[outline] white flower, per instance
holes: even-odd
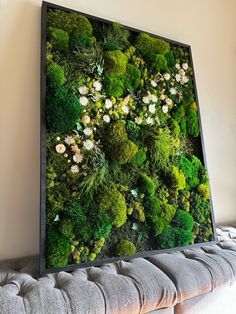
[[[88,87],[86,86],[81,86],[81,88],[80,86],[78,90],[80,94],[85,95],[88,93]]]
[[[166,104],[169,105],[171,105],[173,103],[171,99],[169,98],[166,99]]]
[[[183,63],[182,66],[183,69],[186,70],[188,69],[188,64],[187,63]]]
[[[150,117],[149,116],[146,120],[146,122],[148,125],[152,125],[154,123],[154,119]]]
[[[81,98],[80,96],[79,101],[82,106],[87,106],[88,102],[88,98],[84,96],[82,97]]]
[[[165,100],[166,97],[163,93],[160,97],[160,100]]]
[[[148,96],[144,96],[146,97],[142,97],[144,98],[142,99],[145,104],[148,104],[149,102],[149,97]]]
[[[59,137],[56,138],[58,142],[59,141],[62,139]]]
[[[93,86],[94,87],[96,91],[100,91],[102,88],[102,83],[98,81],[94,81]]]
[[[74,162],[79,163],[81,163],[83,159],[83,155],[79,153],[74,155],[73,154],[73,158]]]
[[[65,154],[66,148],[64,144],[63,144],[57,144],[55,148],[57,153],[63,154],[64,152]]]
[[[175,65],[176,69],[180,69],[180,64],[177,64]]]
[[[165,73],[164,75],[164,79],[168,81],[168,79],[169,81],[171,77],[169,73]]]
[[[66,136],[65,140],[63,141],[68,145],[72,145],[76,142],[75,141],[72,136]]]
[[[140,117],[135,117],[135,123],[139,125],[142,123],[142,118]]]
[[[105,106],[107,110],[108,108],[108,110],[112,108],[112,104],[113,105],[111,100],[110,99],[106,99],[105,102]]]
[[[176,81],[179,82],[180,82],[181,78],[181,75],[180,74],[176,74],[175,77]]]
[[[79,167],[77,165],[73,165],[72,167],[71,165],[71,172],[74,173],[78,173],[79,171]]]
[[[169,112],[168,111],[168,106],[167,105],[163,105],[162,107],[162,111],[165,113]]]
[[[175,88],[171,88],[170,91],[170,92],[172,95],[176,95],[177,94],[177,90]]]
[[[89,116],[88,115],[84,115],[84,117],[83,115],[81,119],[82,123],[87,124],[89,124],[91,120]]]
[[[148,109],[150,113],[155,113],[156,107],[155,109],[155,104],[151,104],[151,106],[150,104]]]
[[[187,76],[183,76],[182,78],[182,82],[185,84],[186,82],[187,84],[189,80]]]
[[[152,101],[152,102],[156,103],[157,101],[157,96],[156,95],[152,95],[151,99]]]
[[[157,82],[153,80],[151,82],[151,86],[153,87],[157,87]]]
[[[180,68],[179,73],[181,76],[185,76],[185,72],[182,68],[181,70]]]
[[[89,140],[85,140],[87,141],[84,141],[83,145],[86,150],[90,150],[94,148],[94,144],[93,141]]]
[[[86,136],[90,136],[93,132],[91,128],[86,127],[83,131],[83,132],[85,135]]]
[[[124,104],[121,108],[124,113],[127,114],[129,113],[129,108],[125,105]]]
[[[111,120],[109,115],[104,115],[103,118],[104,121],[108,123],[111,121],[109,120]]]
[[[68,156],[69,155],[65,153],[64,156],[65,157],[67,158]]]

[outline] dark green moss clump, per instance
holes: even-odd
[[[125,85],[126,89],[128,89],[132,91],[137,89],[139,87],[141,80],[141,73],[139,69],[135,66],[131,64],[127,64],[126,70],[125,81]]]

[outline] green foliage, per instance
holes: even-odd
[[[118,50],[124,50],[128,45],[129,47],[129,41],[128,39],[130,35],[130,32],[122,27],[119,23],[116,22],[103,28],[102,30],[103,30],[102,34],[103,40],[102,46],[105,51]]]
[[[176,211],[176,208],[171,204],[164,202],[161,206],[161,217],[166,221],[170,223],[173,219],[175,215]]]
[[[73,50],[75,50],[81,47],[82,46],[89,49],[93,47],[93,38],[83,33],[77,32],[73,32],[70,38],[70,48]]]
[[[98,210],[105,213],[112,219],[112,224],[117,228],[121,226],[125,223],[127,218],[126,214],[127,210],[125,199],[123,195],[116,189],[115,185],[110,184],[110,185],[104,187],[100,192]]]
[[[169,68],[173,68],[175,66],[176,62],[175,58],[172,52],[168,51],[170,52],[168,52],[165,54],[165,58],[167,62],[167,64]]]
[[[115,75],[109,75],[105,77],[104,82],[104,86],[106,94],[110,96],[119,97],[123,95],[124,93],[125,88],[123,78],[119,76]]]
[[[170,130],[177,136],[179,135],[181,131],[180,127],[178,123],[175,119],[171,119],[170,122]]]
[[[110,75],[115,75],[117,76],[125,74],[128,60],[127,56],[124,54],[119,50],[115,50],[111,51],[108,51],[104,53],[104,57],[105,67],[106,73]]]
[[[64,219],[60,224],[60,231],[62,235],[63,235],[70,240],[71,240],[75,237],[73,223],[68,219]]]
[[[136,252],[136,248],[134,244],[128,240],[122,240],[117,244],[116,251],[117,256],[123,257],[124,256],[131,256],[135,254]]]
[[[140,52],[144,57],[148,58],[152,58],[154,54],[155,55],[158,54],[165,55],[170,49],[170,45],[166,41],[152,37],[144,33],[140,33],[137,37],[136,39],[135,46]]]
[[[64,11],[60,10],[52,10],[48,12],[48,25],[57,28],[59,28],[70,33],[74,32],[72,31],[77,31],[84,34],[88,36],[91,36],[93,31],[92,26],[88,19],[86,17],[76,13],[68,13]]]
[[[174,189],[179,190],[183,190],[185,188],[186,184],[186,179],[184,174],[182,170],[175,166],[172,166],[169,173],[168,174],[170,184]]]
[[[47,100],[46,114],[47,118],[47,127],[49,131],[60,132],[65,132],[69,131],[74,128],[76,122],[80,116],[81,108],[77,97],[73,93],[69,92],[66,88],[62,87],[58,87],[56,91],[52,94],[48,95]]]
[[[47,255],[47,267],[50,268],[63,267],[67,265],[70,253],[70,241],[65,237],[61,234],[57,232],[54,228],[48,226],[47,231],[47,240],[46,245],[47,245],[46,249]]]
[[[186,118],[187,128],[188,134],[192,135],[194,137],[198,137],[200,133],[199,124],[198,114],[197,111],[190,108],[190,109],[187,110],[186,114]]]
[[[140,190],[148,196],[153,197],[154,197],[156,189],[156,185],[154,181],[145,173],[140,173],[139,178],[139,184]]]
[[[192,231],[194,225],[194,221],[193,218],[188,212],[178,209],[176,212],[174,219],[174,225],[179,228],[181,228],[185,230],[189,230]]]
[[[98,239],[98,240],[94,242],[94,247],[92,251],[93,253],[97,254],[101,252],[102,248],[103,247],[105,243],[105,239],[103,238],[102,238]]]
[[[210,204],[209,200],[204,200],[200,195],[196,194],[193,197],[193,201],[191,205],[191,213],[195,221],[199,223],[206,223],[206,221],[209,215],[210,211]]]
[[[66,79],[65,77],[64,70],[61,66],[56,63],[52,62],[54,63],[50,63],[47,67],[47,79],[48,79],[51,86],[57,88],[55,87],[61,86],[65,83]]]
[[[198,187],[198,192],[200,195],[204,200],[208,200],[210,197],[210,193],[209,186],[206,184],[200,184]]]
[[[135,66],[129,63],[128,62],[126,69],[125,77],[125,81],[124,81],[126,89],[133,91],[137,89],[139,87],[141,80],[141,73],[139,69]]]
[[[67,32],[61,29],[52,27],[49,27],[48,30],[49,31],[48,34],[49,40],[52,45],[53,50],[58,50],[64,52],[68,50],[69,42],[69,36]]]
[[[158,71],[165,71],[167,68],[167,62],[164,56],[160,54],[157,54],[153,56],[151,62],[152,60],[152,66],[153,70]]]
[[[147,158],[146,149],[144,148],[140,148],[131,160],[130,162],[133,166],[138,167],[139,167],[145,162]]]

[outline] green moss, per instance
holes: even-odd
[[[52,87],[56,87],[61,86],[65,83],[66,79],[65,77],[64,70],[61,66],[56,63],[52,62],[54,63],[50,63],[47,67],[47,78],[49,82],[49,83]]]
[[[69,42],[69,36],[67,32],[61,29],[52,27],[49,27],[48,29],[49,33],[48,34],[49,40],[52,45],[53,50],[58,50],[64,52],[68,50]]]
[[[158,237],[158,243],[159,249],[165,249],[169,248],[186,246],[192,242],[193,238],[191,231],[182,229],[177,229],[171,226],[169,226],[164,229],[164,230]]]
[[[116,147],[114,146],[112,150],[109,153],[109,155],[112,159],[113,160],[117,161],[120,165],[125,164],[129,162],[134,157],[138,150],[138,148],[136,144],[129,140],[121,142],[120,142],[118,146]]]
[[[157,54],[153,56],[151,60],[152,67],[154,71],[158,71],[158,72],[160,71],[161,72],[166,70],[167,68],[167,62],[164,56],[160,54]]]
[[[99,203],[98,207],[99,211],[106,213],[111,219],[112,220],[112,224],[117,228],[121,226],[125,223],[127,218],[126,214],[127,210],[125,199],[123,195],[118,191],[114,185],[108,185],[103,188],[100,192]]]
[[[177,190],[183,190],[185,188],[186,184],[186,179],[184,174],[183,171],[175,166],[172,166],[170,171],[168,175],[169,176],[169,180],[171,187],[172,187]]]
[[[107,95],[117,97],[121,97],[124,93],[125,88],[124,83],[124,81],[122,77],[115,75],[109,75],[105,77],[104,82],[104,88]]]
[[[145,221],[145,219],[144,209],[143,205],[139,202],[136,201],[132,203],[132,206],[134,210],[133,212],[134,216],[138,221],[143,222]]]
[[[77,31],[84,34],[88,36],[91,36],[93,31],[92,25],[86,17],[81,15],[77,13],[68,13],[64,11],[60,10],[52,10],[48,12],[48,25],[54,27],[59,28],[70,33],[74,32],[72,31]]]
[[[194,137],[198,137],[200,133],[199,123],[198,114],[195,110],[190,108],[190,109],[187,110],[186,115],[187,130],[188,134],[193,136]]]
[[[47,254],[47,267],[50,268],[54,268],[63,267],[67,265],[70,253],[70,242],[68,239],[51,227],[47,227],[47,243],[46,241],[47,249],[46,247]]]
[[[154,197],[156,189],[156,185],[154,181],[146,174],[144,173],[140,173],[139,178],[139,184],[140,190],[148,196],[153,197]]]
[[[87,48],[91,48],[93,44],[93,38],[83,33],[77,32],[73,32],[70,38],[70,47],[73,51],[74,50],[81,45]]]
[[[152,222],[153,222],[154,235],[156,236],[160,235],[163,231],[168,225],[168,223],[164,218],[156,216],[156,218],[155,216]]]
[[[180,127],[178,123],[175,119],[171,119],[170,122],[170,128],[173,133],[177,136],[179,135],[181,131]]]
[[[105,243],[105,240],[102,236],[101,238],[94,242],[94,246],[92,250],[92,254],[93,253],[97,254],[100,253]]]
[[[193,202],[191,204],[191,209],[190,211],[195,221],[199,223],[205,223],[207,218],[208,218],[210,211],[210,204],[209,200],[204,200],[200,195],[196,194],[195,194],[193,198]]]
[[[105,69],[106,73],[110,75],[114,75],[118,76],[122,75],[126,72],[126,68],[128,60],[127,56],[124,54],[119,50],[116,50],[112,51],[108,51],[104,53],[104,59]]]
[[[47,127],[49,131],[60,132],[64,133],[70,131],[74,128],[76,122],[80,116],[81,108],[78,98],[74,94],[70,92],[64,87],[59,87],[54,93],[47,96],[47,104],[46,111]]]
[[[165,54],[165,58],[167,62],[167,64],[169,68],[173,68],[175,66],[176,62],[175,58],[172,52],[170,51]]]
[[[188,212],[178,209],[176,212],[174,219],[174,223],[175,227],[185,229],[183,230],[188,230],[192,231],[194,225],[194,221],[193,218]]]
[[[170,45],[166,41],[152,37],[144,33],[140,33],[137,37],[136,39],[135,46],[140,52],[144,57],[149,58],[147,59],[154,57],[152,56],[158,54],[165,55],[170,49]]]
[[[123,257],[124,256],[131,256],[135,254],[136,253],[136,249],[135,245],[131,242],[127,240],[122,240],[117,244],[116,251],[117,256]]]
[[[140,148],[131,160],[130,163],[135,167],[139,167],[145,162],[147,158],[146,149],[144,148]]]
[[[176,211],[176,209],[172,204],[164,203],[161,206],[161,217],[166,221],[170,223],[173,219],[175,215]]]
[[[160,215],[161,211],[161,207],[159,199],[155,196],[151,196],[153,197],[148,197],[146,200],[145,209],[146,207],[149,213],[150,218],[153,220],[156,216]]]
[[[198,187],[198,192],[200,195],[204,200],[208,200],[210,197],[210,193],[209,186],[206,184],[200,184]]]
[[[68,219],[64,219],[60,224],[60,231],[62,234],[63,235],[70,240],[72,240],[75,236],[74,231],[74,227],[72,221]]]
[[[126,69],[125,77],[125,81],[124,81],[126,89],[133,91],[135,90],[139,87],[141,80],[141,73],[140,71],[137,67],[133,65],[128,63]]]
[[[92,210],[94,211],[92,212],[94,213],[90,219],[90,227],[92,228],[93,232],[93,238],[97,240],[97,239],[102,238],[108,238],[109,235],[112,228],[112,224],[111,220],[106,213],[101,212]]]

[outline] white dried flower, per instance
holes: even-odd
[[[148,102],[150,101],[148,96],[146,96],[142,98],[143,102],[146,104],[150,103]]]
[[[183,63],[182,66],[182,68],[186,71],[188,68],[189,67],[187,63]]]
[[[106,99],[105,102],[105,106],[107,110],[108,108],[108,110],[112,108],[112,104],[113,105],[111,100],[110,99]]]
[[[90,150],[94,148],[94,142],[90,140],[85,140],[87,141],[84,141],[83,145],[86,150]]]
[[[163,93],[160,97],[160,100],[165,100],[166,97]]]
[[[149,116],[146,120],[146,122],[148,125],[152,125],[154,123],[154,119],[150,117]]]
[[[93,86],[94,87],[96,91],[101,91],[102,87],[102,83],[99,81],[94,81]]]
[[[56,152],[61,154],[65,153],[66,149],[65,145],[63,144],[57,144],[55,148]]]
[[[181,78],[181,75],[180,74],[176,74],[175,77],[176,81],[179,82],[180,82]]]
[[[171,75],[169,73],[165,73],[164,75],[164,79],[168,81],[169,79],[170,81]]]
[[[73,165],[72,167],[71,165],[71,172],[74,173],[78,173],[79,171],[79,167],[77,165]]]
[[[172,105],[173,102],[172,99],[168,98],[166,100],[166,104],[168,105]]]
[[[87,86],[83,85],[85,86],[78,87],[80,88],[78,90],[80,94],[85,95],[87,94],[89,90]]]
[[[151,82],[151,86],[153,87],[157,87],[157,82],[153,80]]]
[[[152,105],[149,105],[148,109],[150,113],[155,113],[156,109],[155,104],[150,104]]]
[[[109,123],[110,121],[111,120],[109,115],[105,115],[104,114],[103,119],[106,123]]]
[[[185,84],[188,83],[189,80],[187,76],[183,76],[182,78],[182,82]]]
[[[73,158],[74,162],[79,163],[81,163],[83,159],[83,155],[79,153],[78,153],[74,155],[73,154]]]
[[[88,136],[92,135],[93,132],[91,128],[86,127],[83,131],[83,133],[86,135],[84,136]]]
[[[175,65],[176,69],[180,69],[180,64],[177,64]]]
[[[88,102],[88,98],[84,96],[83,96],[79,98],[79,101],[82,106],[87,106]]]
[[[83,124],[89,124],[91,120],[89,116],[87,115],[83,115],[85,116],[82,116],[81,120]]]
[[[121,108],[124,113],[127,114],[129,113],[129,108],[125,105],[124,104]]]
[[[175,88],[171,88],[170,91],[170,92],[172,95],[176,95],[177,94],[177,90]]]
[[[151,101],[155,103],[156,103],[158,98],[157,97],[156,95],[152,95],[151,97]]]
[[[135,117],[135,123],[139,125],[141,125],[142,121],[142,118],[140,117]]]
[[[162,107],[162,111],[165,113],[169,112],[168,111],[168,106],[167,105],[163,105]]]
[[[59,141],[62,139],[59,137],[57,137],[56,140]]]
[[[76,142],[75,141],[73,137],[68,135],[68,137],[67,135],[64,141],[67,145],[72,145]]]
[[[185,71],[182,69],[180,69],[179,72],[180,75],[183,76],[185,75]]]

